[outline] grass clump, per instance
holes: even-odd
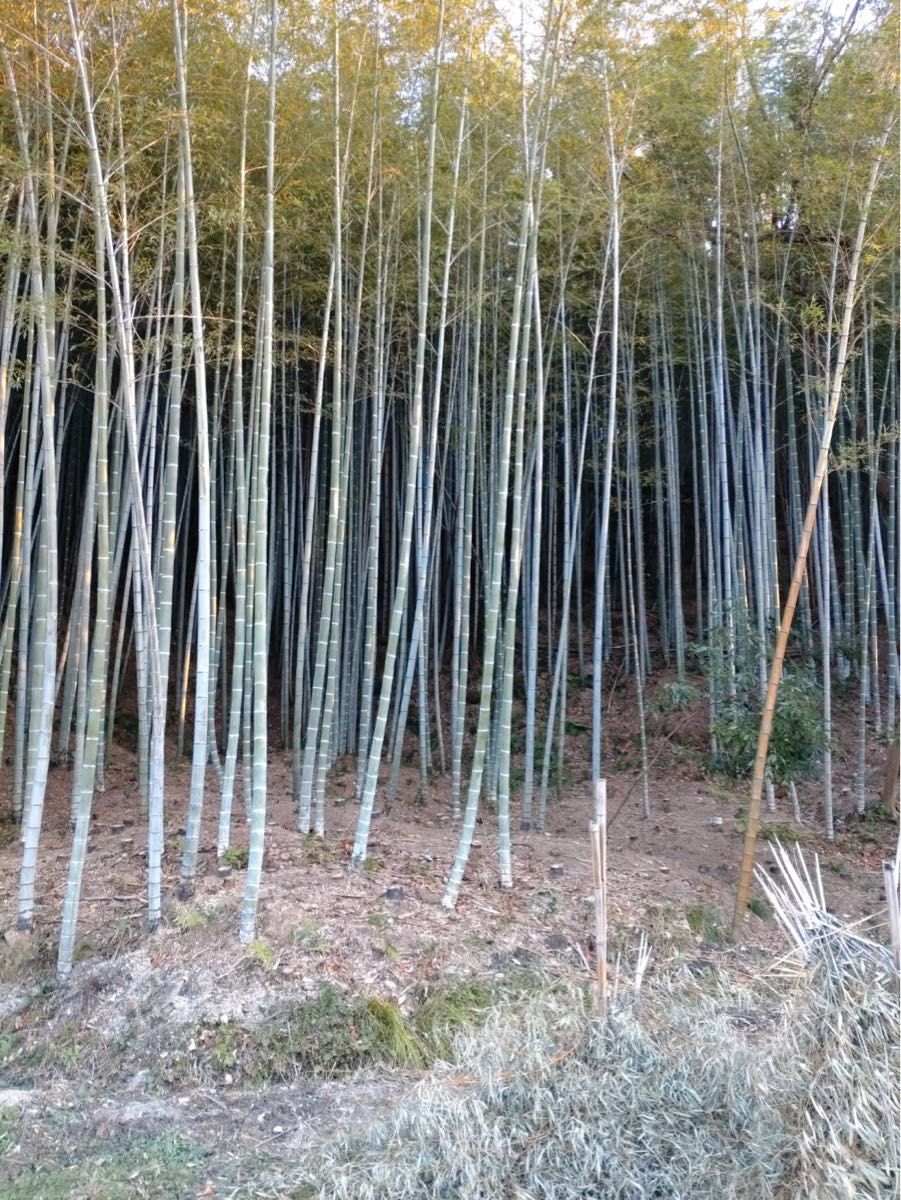
[[[407,1022],[396,1004],[371,997],[366,1003],[365,1010],[367,1031],[370,1037],[372,1047],[389,1062],[399,1066],[418,1068],[426,1066],[431,1059],[429,1049]]]
[[[324,985],[317,996],[293,1006],[278,1021],[269,1023],[262,1031],[258,1061],[290,1064],[290,1072],[332,1077],[347,1074],[364,1066],[380,1063],[399,1066],[424,1065],[425,1055],[414,1034],[408,1030],[399,1009],[392,1002],[348,997],[332,985]]]
[[[19,1123],[20,1111],[17,1106],[5,1106],[0,1109],[0,1159],[4,1158],[8,1152],[12,1150],[15,1143]]]
[[[196,1029],[191,1039],[191,1060],[183,1063],[178,1075],[195,1079],[229,1076],[229,1082],[259,1084],[272,1081],[291,1081],[299,1075],[339,1078],[366,1066],[425,1067],[433,1055],[413,1025],[408,1023],[395,1003],[372,998],[349,997],[328,983],[314,996],[286,1007],[260,1024],[246,1027],[230,1020]]]
[[[444,1059],[452,1058],[454,1037],[469,1028],[477,1028],[483,1025],[493,1007],[498,1003],[500,996],[498,988],[489,983],[474,980],[459,982],[430,989],[426,992],[415,1014],[415,1025],[419,1034],[435,1054]]]
[[[316,995],[286,1007],[259,1024],[246,1026],[233,1021],[207,1023],[191,1032],[188,1051],[179,1056],[173,1076],[185,1083],[225,1078],[228,1083],[260,1084],[275,1081],[290,1081],[300,1076],[340,1078],[362,1068],[375,1067],[423,1069],[453,1057],[456,1038],[464,1031],[480,1027],[499,1003],[520,1002],[537,987],[533,976],[504,984],[465,980],[423,991],[411,1015],[405,1015],[394,1001],[350,996],[330,984],[324,984]]]
[[[709,906],[700,904],[691,906],[686,910],[686,920],[691,931],[702,938],[705,942],[718,943],[723,940],[724,932],[720,916],[717,910]]]
[[[203,927],[206,923],[207,918],[205,914],[197,908],[186,906],[181,906],[175,911],[174,922],[179,930],[185,932],[197,929]]]
[[[248,947],[249,953],[254,961],[258,964],[266,971],[271,971],[275,964],[275,956],[271,947],[264,939],[258,938],[251,941]]]

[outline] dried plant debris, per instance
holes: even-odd
[[[794,1057],[805,1077],[805,1092],[799,1108],[796,1133],[798,1161],[795,1196],[799,1200],[878,1200],[899,1195],[899,1022],[899,980],[891,953],[883,946],[849,928],[828,912],[817,860],[811,873],[799,849],[792,856],[779,845],[773,849],[780,872],[779,882],[758,871],[758,877],[777,918],[790,937],[804,979],[788,1025],[795,1038]]]
[[[654,979],[618,998],[605,1024],[593,1022],[584,992],[557,984],[518,1010],[496,1009],[482,1029],[457,1038],[454,1057],[460,1067],[429,1079],[384,1125],[310,1151],[299,1165],[298,1197],[358,1200],[590,1200],[885,1200],[898,1195],[897,976],[886,950],[831,917],[800,856],[793,862],[777,850],[784,882],[765,887],[774,913],[793,938],[792,976],[776,1007],[764,1008],[760,996],[719,977],[703,989],[690,972]]]

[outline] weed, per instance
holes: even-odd
[[[174,922],[177,928],[182,931],[189,931],[202,927],[206,922],[206,917],[204,913],[196,908],[185,906],[181,906],[175,911]]]
[[[686,920],[692,932],[700,937],[706,942],[717,943],[723,940],[724,933],[720,917],[716,909],[706,905],[692,905],[686,911]]]
[[[247,847],[239,846],[230,846],[224,851],[219,860],[221,865],[227,866],[237,869],[243,869],[247,866],[249,852]]]
[[[11,1028],[9,1029],[0,1029],[0,1066],[4,1066],[13,1059],[21,1047],[22,1038],[19,1032]]]
[[[330,862],[333,856],[331,848],[323,838],[312,832],[305,837],[303,844],[303,854],[304,862],[311,865],[318,865]]]
[[[761,919],[766,920],[769,915],[769,910],[765,902],[760,897],[753,897],[748,900],[747,905],[748,910]]]
[[[238,1060],[239,1044],[238,1034],[235,1026],[230,1023],[223,1023],[215,1028],[210,1047],[211,1057],[217,1069],[224,1072],[235,1066]]]
[[[893,824],[897,821],[897,817],[893,809],[881,803],[878,803],[867,809],[866,817],[874,821]]]
[[[401,953],[397,946],[386,940],[382,946],[382,950],[386,959],[390,962],[395,964],[399,962],[401,958]]]
[[[272,949],[266,941],[262,939],[255,939],[248,945],[248,950],[251,955],[266,971],[272,970],[275,959]]]
[[[291,1081],[298,1073],[320,1077],[340,1077],[368,1065],[426,1068],[437,1058],[452,1058],[454,1038],[462,1031],[482,1024],[503,993],[498,984],[469,981],[423,990],[413,1015],[406,1019],[395,1002],[372,998],[351,997],[326,983],[315,996],[286,1007],[257,1026],[245,1026],[229,1021],[198,1027],[190,1038],[189,1049],[175,1064],[173,1077],[188,1084],[221,1076],[257,1086],[273,1080]],[[504,983],[503,994],[507,999],[532,995],[537,984],[534,976],[521,975]]]

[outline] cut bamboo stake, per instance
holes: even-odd
[[[607,810],[606,779],[599,779],[595,785],[595,818],[590,824],[595,912],[596,986],[596,1014],[602,1021],[607,1015],[607,910],[606,901],[607,883],[606,838]]]
[[[884,883],[887,906],[891,945],[896,967],[901,971],[901,896],[899,896],[899,887],[901,887],[901,873],[898,868],[898,856],[893,860],[883,860]]]
[[[812,483],[799,547],[790,586],[777,637],[760,725],[742,861],[731,928],[732,936],[736,936],[745,917],[751,882],[768,752],[778,691],[792,622],[806,572],[806,564],[816,519],[820,495],[827,471],[832,435],[837,418],[848,351],[852,316],[855,307],[857,276],[864,246],[869,211],[882,163],[890,127],[887,127],[871,169],[863,203],[850,265],[835,369],[831,383],[828,409],[821,439],[815,474]]]

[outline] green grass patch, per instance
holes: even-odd
[[[19,1121],[20,1111],[17,1106],[0,1107],[0,1161],[8,1154],[15,1144]]]
[[[3,1200],[136,1200],[169,1200],[197,1194],[202,1184],[199,1173],[206,1153],[202,1149],[177,1136],[168,1135],[153,1138],[135,1139],[107,1153],[69,1165],[42,1165],[28,1169],[11,1181],[7,1181],[0,1192]]]
[[[700,936],[705,942],[716,943],[723,941],[724,932],[719,913],[715,908],[707,905],[692,905],[686,911],[686,920],[693,934]]]

